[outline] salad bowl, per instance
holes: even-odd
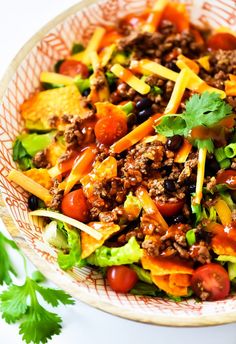
[[[130,13],[142,12],[151,1],[131,0],[111,0],[98,2],[89,0],[85,0],[69,9],[54,19],[39,32],[30,39],[13,60],[0,85],[0,96],[1,100],[0,119],[0,189],[4,204],[1,203],[0,213],[10,233],[26,255],[50,280],[76,298],[98,309],[132,320],[155,324],[171,326],[203,326],[221,324],[236,321],[236,295],[230,295],[227,299],[213,302],[198,302],[192,298],[178,303],[174,300],[115,293],[107,284],[98,272],[90,268],[74,269],[69,272],[64,272],[58,267],[56,251],[43,240],[42,233],[42,221],[38,218],[33,219],[28,215],[27,206],[27,193],[20,187],[10,182],[7,178],[9,171],[15,167],[12,157],[12,144],[23,128],[23,123],[19,111],[20,104],[39,88],[39,74],[45,70],[50,70],[55,62],[66,57],[70,52],[70,48],[75,41],[87,42],[96,26],[110,25],[119,19]],[[208,22],[211,27],[226,26],[236,30],[236,13],[235,2],[230,0],[218,0],[212,1],[193,0],[185,1],[193,23],[200,24]]]

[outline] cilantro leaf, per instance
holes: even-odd
[[[75,303],[71,296],[64,292],[65,291],[50,288],[46,288],[39,285],[35,283],[35,285],[34,286],[38,293],[40,293],[40,294],[47,303],[52,305],[53,307],[57,307],[60,303],[66,305],[72,305]]]
[[[14,241],[11,240],[7,238],[1,233],[0,234],[0,281],[0,285],[2,285],[5,283],[9,285],[12,281],[12,277],[10,276],[14,275],[16,276],[17,274],[14,268],[10,259],[10,257],[7,250],[7,246],[11,246],[13,249],[18,250],[18,248]]]
[[[19,286],[15,285],[10,286],[8,290],[3,292],[0,296],[0,310],[3,312],[2,317],[9,323],[13,323],[19,320],[21,321],[20,328],[20,332],[24,341],[27,343],[33,342],[34,344],[45,343],[54,335],[60,333],[62,319],[56,314],[48,311],[38,302],[38,294],[40,294],[46,302],[54,307],[58,306],[60,302],[65,305],[74,303],[73,299],[62,290],[57,290],[40,286],[31,278],[27,277],[24,284]]]
[[[50,312],[45,309],[38,303],[30,307],[29,307],[28,311],[24,320],[20,326],[20,334],[22,334],[22,338],[27,344],[30,343],[38,344],[43,343],[47,343],[48,339],[51,339],[53,335],[58,335],[61,331],[61,327],[62,319],[57,314]]]
[[[8,290],[4,291],[0,296],[0,310],[2,313],[2,318],[8,323],[14,323],[22,317],[26,312],[28,307],[27,305],[28,291],[25,283],[24,285],[20,286],[14,285],[10,286]]]
[[[80,235],[75,230],[69,229],[64,223],[64,226],[66,229],[68,236],[68,244],[69,248],[68,253],[60,252],[58,254],[58,263],[59,265],[62,269],[66,270],[70,269],[75,266],[78,267],[82,267],[86,265],[86,260],[81,258],[81,250]]]
[[[208,127],[210,127],[216,124],[222,119],[228,115],[232,113],[232,107],[224,102],[221,98],[219,94],[215,93],[204,92],[204,93],[200,95],[195,93],[186,103],[186,109],[183,115],[186,122],[187,127],[192,128],[202,125]]]
[[[172,116],[164,116],[160,124],[156,127],[156,131],[158,131],[158,133],[167,137],[173,136],[176,135],[183,135],[184,129],[185,131],[186,125],[185,120],[183,119],[179,116],[174,117]]]
[[[187,138],[191,132],[192,129],[200,126],[210,128],[217,124],[221,120],[232,112],[232,107],[224,102],[221,98],[219,94],[215,93],[204,92],[202,95],[194,94],[186,103],[186,109],[184,113],[180,115],[172,116],[164,116],[160,123],[156,126],[156,130],[158,133],[168,137],[176,135],[182,135]],[[209,139],[196,139],[192,140],[192,143],[199,148],[207,148],[208,152],[213,152],[214,146],[212,139],[208,138]]]
[[[208,138],[210,139],[195,139],[194,141],[195,143],[198,147],[198,149],[202,148],[202,149],[206,148],[209,153],[212,153],[214,150],[214,145],[212,139]]]

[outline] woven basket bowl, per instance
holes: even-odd
[[[55,18],[30,39],[13,60],[0,84],[0,189],[4,203],[0,208],[0,215],[4,220],[10,233],[31,261],[53,282],[76,298],[92,306],[115,315],[142,322],[172,326],[198,326],[220,324],[236,321],[236,296],[233,295],[222,301],[197,303],[193,299],[177,303],[170,300],[148,297],[141,297],[114,293],[98,273],[89,268],[77,269],[66,273],[58,268],[55,250],[43,241],[41,231],[42,226],[39,219],[32,221],[29,217],[27,211],[27,193],[22,189],[6,179],[9,170],[16,167],[12,159],[12,143],[24,126],[19,111],[19,105],[33,93],[39,85],[39,76],[41,71],[50,70],[56,61],[67,56],[74,41],[82,41],[86,42],[96,26],[114,22],[119,18],[129,13],[142,11],[148,4],[149,0],[113,0],[98,2],[91,0],[85,0],[74,6]],[[236,30],[236,6],[234,0],[186,0],[186,4],[194,23],[201,23],[207,20],[212,27],[227,26]]]

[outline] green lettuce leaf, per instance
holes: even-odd
[[[63,251],[59,251],[57,260],[59,265],[63,270],[67,270],[72,268],[75,267],[80,267],[80,268],[86,265],[86,260],[81,258],[81,246],[80,237],[79,233],[75,230],[71,229],[64,223],[64,227],[66,230],[68,237],[68,245],[69,247],[66,252],[66,253]]]
[[[153,284],[148,284],[143,282],[139,282],[137,283],[136,283],[135,287],[130,290],[130,293],[134,295],[142,295],[156,297],[160,296],[163,294],[159,289],[158,287]]]
[[[43,150],[48,147],[52,140],[55,135],[55,131],[50,132],[45,134],[35,134],[37,133],[23,135],[18,138],[18,140],[20,140],[22,144],[22,145],[29,155],[33,157],[36,153]]]
[[[131,264],[130,267],[132,269],[136,272],[139,279],[139,280],[149,284],[153,284],[153,283],[150,272],[135,264]]]
[[[96,251],[87,258],[87,262],[92,265],[103,267],[107,266],[120,265],[136,263],[141,259],[142,255],[142,250],[139,245],[135,238],[136,237],[131,237],[128,242],[128,243],[121,247],[117,247],[111,248],[104,246],[99,247]]]

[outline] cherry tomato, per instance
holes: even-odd
[[[226,32],[221,32],[213,35],[208,39],[207,45],[209,49],[214,50],[222,49],[223,50],[232,50],[236,49],[236,36]]]
[[[120,116],[116,116],[114,115],[112,116],[107,116],[99,119],[94,128],[95,132],[96,139],[101,143],[103,144],[110,145],[112,144],[127,133],[127,124],[126,119]]]
[[[66,60],[60,65],[59,72],[59,73],[67,76],[74,77],[77,75],[81,75],[82,78],[87,78],[89,75],[89,71],[87,66],[81,62],[74,60]]]
[[[194,272],[192,278],[191,285],[194,292],[199,297],[204,300],[212,301],[221,300],[227,297],[229,293],[230,289],[230,282],[229,277],[227,272],[221,265],[213,263],[209,263],[198,268]]]
[[[176,202],[159,202],[157,201],[155,202],[159,211],[160,211],[163,216],[167,216],[168,217],[173,216],[179,213],[182,208],[183,208],[184,204],[184,200],[179,200]]]
[[[216,178],[216,183],[219,184],[225,184],[231,189],[236,189],[236,171],[234,170],[228,169],[230,170],[225,170],[219,173]]]
[[[88,221],[89,213],[89,209],[86,197],[85,197],[83,192],[82,189],[78,189],[67,194],[63,197],[62,203],[61,205],[62,213],[67,216],[71,217],[75,219],[83,222],[87,222]]]
[[[128,267],[123,265],[119,266],[113,266],[108,268],[107,271],[107,279],[111,288],[115,291],[117,292],[126,293],[133,288],[136,283],[137,283],[138,279],[136,272]]]

